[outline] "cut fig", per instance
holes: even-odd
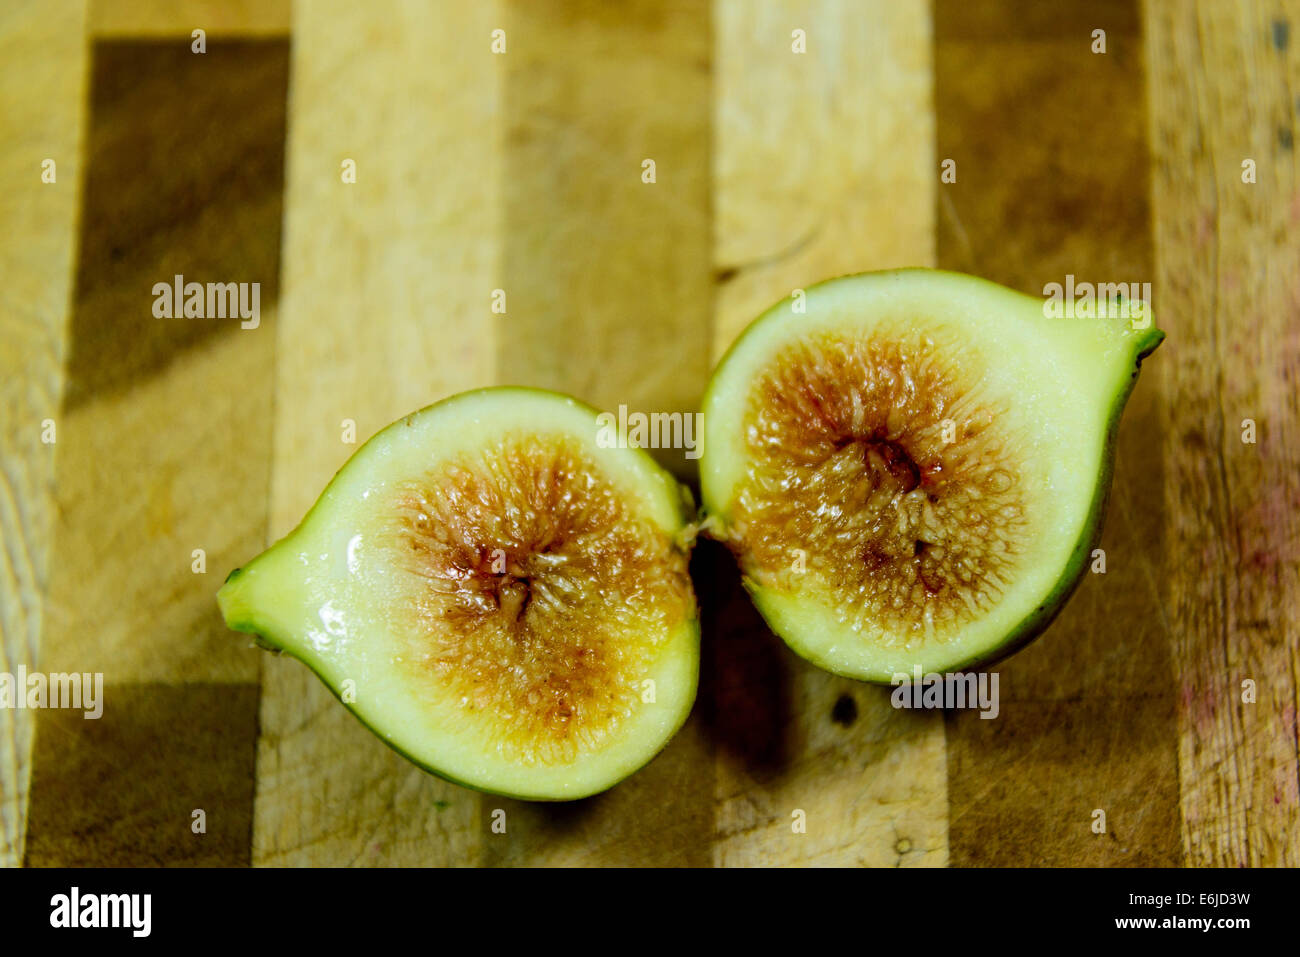
[[[765,621],[800,655],[829,671],[861,680],[890,682],[895,675],[952,671],[992,663],[1036,636],[1050,623],[1077,584],[1100,533],[1118,421],[1142,359],[1163,341],[1140,303],[1108,306],[1098,318],[1051,318],[1042,301],[973,277],[921,268],[844,277],[810,288],[803,300],[785,300],[753,322],[716,368],[705,399],[701,485],[707,526],[736,552],[746,586]]]
[[[227,624],[303,661],[386,743],[434,774],[486,791],[541,801],[580,798],[608,788],[648,762],[681,726],[695,697],[699,656],[698,616],[687,568],[693,528],[690,495],[640,449],[599,447],[597,412],[567,397],[531,389],[497,388],[461,394],[399,420],[368,441],[338,473],[297,529],[230,577],[217,596]]]

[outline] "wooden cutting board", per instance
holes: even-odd
[[[1299,193],[1294,138],[1300,86],[1300,3],[1261,2],[738,2],[255,3],[23,0],[0,11],[0,451],[0,668],[104,672],[104,717],[92,722],[58,711],[0,711],[0,862],[8,864],[1297,865],[1297,603],[1300,598]],[[359,443],[398,415],[465,388],[511,382],[562,389],[606,408],[694,410],[711,366],[753,315],[792,291],[836,274],[911,264],[966,270],[1035,294],[1051,281],[1149,282],[1166,343],[1148,363],[1123,420],[1100,574],[1090,574],[1045,638],[1000,667],[1000,717],[895,711],[885,690],[826,675],[793,656],[756,618],[725,551],[705,545],[693,561],[704,624],[702,692],[689,724],[652,765],[604,795],[565,806],[533,805],[480,795],[419,773],[361,727],[298,662],[266,656],[223,627],[212,598],[225,573],[289,530]],[[152,285],[175,275],[261,283],[261,323],[154,319]]]

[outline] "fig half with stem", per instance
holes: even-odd
[[[227,624],[303,661],[381,739],[420,766],[450,780],[490,792],[536,800],[575,799],[607,789],[649,761],[682,725],[695,697],[699,659],[698,615],[687,569],[695,512],[688,493],[642,450],[600,447],[598,413],[573,399],[534,389],[492,388],[457,395],[395,422],[367,442],[337,474],[295,531],[230,576],[217,597]]]
[[[1142,361],[1163,339],[1141,301],[1053,311],[1043,301],[973,277],[926,269],[909,269],[837,278],[777,304],[752,323],[715,369],[705,399],[701,486],[707,526],[734,550],[753,601],[771,628],[805,659],[840,675],[876,682],[987,665],[1022,646],[1049,625],[1079,581],[1100,534],[1120,416]]]

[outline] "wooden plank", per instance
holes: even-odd
[[[55,456],[78,211],[86,69],[84,0],[5,3],[0,18],[0,141],[7,145],[0,153],[0,219],[7,225],[0,237],[0,273],[6,277],[0,292],[0,537],[0,672],[14,673],[18,667],[36,668],[48,586],[49,544],[54,504]],[[31,711],[0,710],[0,867],[15,866],[23,859],[33,722]],[[55,419],[55,444],[42,443],[42,422]],[[54,159],[56,182],[42,183],[42,162]]]
[[[518,2],[506,5],[510,52],[505,58],[507,116],[505,273],[514,306],[497,354],[500,380],[568,391],[601,408],[668,412],[696,410],[708,371],[708,288],[699,284],[708,271],[708,158],[710,61],[708,8],[691,0],[611,6],[600,2]],[[682,476],[691,473],[681,450],[651,450]],[[643,182],[645,162],[653,161],[655,182]]]
[[[1151,359],[1123,417],[1108,515],[1101,544],[1107,555],[1106,574],[1090,574],[1044,637],[996,669],[1000,675],[1001,715],[990,722],[966,711],[949,717],[950,842],[953,865],[1172,865],[1180,857],[1170,632],[1162,607],[1163,573],[1160,415],[1163,403],[1157,371],[1174,361],[1163,349]],[[1025,6],[1008,1],[975,5],[951,0],[936,3],[935,83],[939,159],[956,161],[956,182],[939,185],[939,265],[972,272],[1033,294],[1073,273],[1081,281],[1150,282],[1152,274],[1140,36],[1134,3],[1115,0],[1081,12],[1056,5],[1025,15]],[[1106,52],[1092,53],[1093,29],[1106,30]],[[1107,814],[1104,835],[1091,829],[1098,808]],[[1156,317],[1169,318],[1156,292]]]
[[[713,354],[718,359],[749,321],[792,290],[841,273],[933,263],[934,196],[931,25],[928,4],[914,0],[902,3],[872,2],[843,5],[824,0],[766,0],[759,4],[718,2],[714,10],[717,34],[714,55],[716,73],[714,182],[716,227],[714,251],[719,287]],[[807,53],[792,53],[793,30],[806,32]]]
[[[354,421],[358,444],[397,417],[454,392],[491,383],[496,332],[490,307],[492,290],[498,286],[499,59],[490,53],[490,33],[501,23],[495,6],[445,2],[300,3],[295,10],[283,300],[277,357],[271,538],[289,532],[356,446],[341,442],[343,420]],[[308,670],[296,661],[265,657],[253,860],[260,864],[467,864],[478,860],[479,796],[429,776],[392,752],[343,708]],[[356,184],[342,182],[341,163],[356,161]]]
[[[288,53],[285,41],[220,43],[198,57],[185,44],[111,42],[94,45],[78,264],[63,408],[59,416],[57,517],[52,530],[51,584],[39,665],[43,671],[103,674],[103,717],[89,721],[54,710],[39,713],[26,862],[36,865],[186,861],[246,865],[252,814],[251,771],[255,745],[257,658],[225,629],[212,598],[225,570],[265,539],[272,378]],[[257,328],[242,329],[240,318],[165,318],[155,314],[154,285],[178,274],[190,281],[259,283],[261,310]],[[197,725],[227,729],[187,751],[184,728]],[[191,831],[191,813],[200,808],[209,816],[206,832]],[[221,149],[192,150],[219,129]]]
[[[598,2],[516,0],[507,5],[505,208],[505,287],[510,305],[498,347],[499,381],[549,387],[574,394],[602,408],[651,412],[696,411],[708,371],[710,289],[708,163],[711,36],[706,5],[686,0],[610,5]],[[572,864],[707,865],[712,829],[712,761],[698,713],[651,764],[606,794],[562,808],[485,799],[485,808],[506,810],[507,834],[492,834],[485,816],[485,861],[494,864],[563,865]],[[683,476],[695,464],[680,450],[656,450],[659,460]],[[645,159],[655,161],[655,182],[642,181]]]
[[[258,690],[253,683],[207,682],[139,682],[114,680],[104,686],[104,718],[86,721],[77,711],[53,710],[42,712],[38,723],[26,866],[155,867],[170,866],[247,867],[250,853]],[[203,811],[201,833],[195,833],[195,811]]]
[[[1297,866],[1300,862],[1300,799],[1297,794],[1297,663],[1300,652],[1300,405],[1295,378],[1300,367],[1300,291],[1294,274],[1300,245],[1300,176],[1294,147],[1300,83],[1300,3],[1147,3],[1144,18],[1153,151],[1158,312],[1170,333],[1161,373],[1167,393],[1164,492],[1168,519],[1164,563],[1178,687],[1179,758],[1185,861],[1196,866]],[[1245,419],[1255,422],[1256,442],[1243,442]],[[1243,182],[1243,162],[1254,162],[1255,183]],[[1245,681],[1255,682],[1257,701],[1243,701]]]
[[[194,29],[203,28],[209,36],[266,36],[287,35],[290,29],[291,0],[90,0],[89,28],[92,35],[98,37],[141,38],[151,36],[190,37]]]
[[[715,188],[717,289],[715,359],[759,312],[796,289],[842,273],[933,263],[934,197],[938,174],[933,153],[934,124],[931,102],[931,21],[928,3],[883,0],[852,4],[782,0],[757,4],[716,2]],[[767,631],[738,585],[738,573],[728,559],[720,559],[714,587],[727,589],[707,620],[719,685],[711,714],[718,751],[715,863],[722,865],[801,864],[914,866],[947,862],[947,780],[942,717],[894,710],[888,690],[832,676],[797,658]],[[792,30],[804,30],[807,53],[792,52]],[[793,811],[806,812],[807,833],[793,833]]]

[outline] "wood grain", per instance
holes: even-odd
[[[170,866],[245,867],[250,862],[250,849],[258,691],[254,684],[222,682],[136,682],[115,680],[104,688],[104,718],[86,721],[77,711],[51,710],[40,714],[34,760],[34,777],[25,864],[30,867],[155,867]],[[195,833],[195,811],[202,811],[202,833]]]
[[[190,37],[194,29],[203,28],[209,36],[262,36],[285,35],[290,31],[291,0],[91,0],[89,8],[89,29],[93,36],[138,38],[152,36]]]
[[[225,570],[264,539],[270,438],[269,405],[279,267],[280,203],[288,47],[279,41],[216,43],[201,57],[182,42],[106,42],[94,46],[82,216],[64,404],[60,414],[57,515],[52,532],[51,575],[40,662],[43,671],[103,674],[103,717],[79,721],[57,711],[40,712],[33,766],[27,863],[39,865],[183,860],[246,865],[252,789],[240,777],[252,769],[257,669],[244,640],[232,640],[211,600]],[[155,316],[153,286],[178,274],[190,280],[259,283],[262,308],[258,328],[242,329],[238,319]],[[160,756],[185,754],[183,742],[211,722],[229,730],[203,739],[226,752],[170,774]],[[107,791],[137,794],[136,814],[126,815],[101,797]],[[213,826],[199,834],[189,828],[193,809],[204,809]],[[159,748],[157,727],[182,729],[178,744]],[[204,147],[186,163],[174,160],[196,143]]]
[[[1168,517],[1163,566],[1178,685],[1179,765],[1186,863],[1203,866],[1297,866],[1300,862],[1300,799],[1297,794],[1297,662],[1300,657],[1300,428],[1297,372],[1300,368],[1300,291],[1295,270],[1300,247],[1300,186],[1294,142],[1300,85],[1300,3],[1182,3],[1148,4],[1145,13],[1158,277],[1156,313],[1171,331],[1160,377],[1166,392],[1164,495]],[[1245,419],[1255,421],[1257,441],[1243,442]],[[1245,160],[1255,162],[1256,182],[1242,182]],[[1257,701],[1243,701],[1246,681],[1255,683]]]
[[[509,53],[502,58],[505,72],[504,286],[510,303],[498,339],[497,381],[558,389],[607,410],[688,413],[698,408],[708,369],[711,274],[709,259],[709,174],[710,30],[707,5],[687,0],[626,3],[517,0],[504,9]],[[705,865],[710,858],[713,761],[698,713],[651,764],[606,794],[563,807],[486,799],[507,812],[507,834],[492,834],[485,820],[485,863],[537,865]],[[683,478],[694,470],[683,449],[659,449],[651,454]],[[654,161],[654,182],[643,181],[643,161]]]
[[[919,1],[843,3],[772,0],[752,4],[721,1],[714,3],[716,83],[714,114],[715,263],[719,285],[713,357],[716,361],[751,319],[793,290],[844,272],[932,264],[934,253],[934,185],[931,24],[928,4]],[[805,30],[807,53],[792,53],[792,31]]]
[[[1163,349],[1150,358],[1124,414],[1101,546],[1106,555],[1106,573],[1088,573],[1055,622],[1034,644],[999,666],[1001,714],[991,722],[968,710],[948,716],[951,863],[964,866],[1173,865],[1180,859],[1174,705],[1169,626],[1165,614],[1160,410],[1164,399],[1151,371],[1173,362]],[[939,185],[939,265],[986,277],[1034,295],[1071,273],[1081,282],[1151,282],[1152,264],[1141,38],[1134,4],[1117,2],[1026,16],[1024,4],[941,1],[936,5],[936,105],[939,158],[955,160],[956,182]],[[1093,53],[1093,29],[1106,30],[1106,51]],[[1097,810],[1106,813],[1105,832],[1092,830]]]
[[[6,145],[0,153],[0,221],[6,223],[0,241],[0,377],[0,532],[5,546],[0,553],[0,673],[36,667],[47,596],[59,406],[63,390],[67,319],[71,300],[82,159],[83,111],[88,56],[85,46],[85,3],[80,0],[5,3],[0,15],[0,142]],[[33,726],[32,711],[0,710],[0,867],[15,866],[23,859]],[[42,183],[42,162],[54,159],[56,182]],[[54,419],[56,443],[42,443],[43,421]]]
[[[301,3],[295,9],[282,314],[278,334],[271,492],[272,539],[283,535],[298,522],[334,473],[367,437],[398,417],[460,390],[491,384],[497,320],[490,311],[492,290],[499,286],[499,60],[490,53],[490,32],[500,24],[495,6],[435,2]],[[425,774],[391,751],[338,704],[321,682],[296,660],[265,657],[253,855],[257,864],[467,864],[478,860],[480,796]],[[356,161],[356,184],[342,182],[343,160]],[[355,422],[356,445],[342,442],[344,420]]]
[[[717,213],[714,247],[719,288],[713,354],[718,358],[749,321],[794,290],[843,273],[933,263],[935,167],[931,105],[931,20],[927,3],[872,2],[851,4],[784,2],[717,3],[714,191]],[[943,865],[947,859],[946,765],[942,716],[894,710],[887,690],[832,676],[801,660],[770,634],[738,585],[738,570],[724,557],[707,583],[720,593],[706,622],[719,688],[712,709],[718,748],[715,863],[724,866],[781,865]],[[807,53],[793,53],[792,30],[804,30]],[[806,834],[794,831],[794,812],[806,814]]]

